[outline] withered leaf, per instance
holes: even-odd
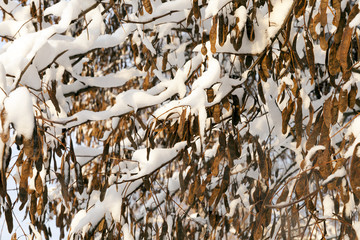
[[[283,109],[282,114],[282,133],[285,134],[287,133],[288,124],[292,113],[294,108],[295,102],[294,102],[291,100],[289,100],[288,106]]]
[[[356,197],[360,199],[360,162],[359,151],[360,143],[358,143],[355,147],[353,153],[350,168],[350,183],[354,193],[356,196]]]
[[[151,3],[151,0],[142,0],[143,5],[147,13],[152,14],[153,11]]]
[[[221,111],[220,104],[216,104],[213,109],[213,116],[215,123],[219,123],[221,120]]]
[[[35,187],[36,191],[38,194],[42,194],[43,190],[43,183],[40,175],[39,172],[38,172],[35,178]]]
[[[225,26],[223,25],[225,25],[224,20],[224,15],[222,14],[220,14],[218,18],[218,33],[219,45],[222,46],[224,45],[226,38],[226,33],[224,31]]]
[[[318,118],[318,116],[316,119],[314,128],[309,137],[306,143],[306,150],[310,150],[316,143],[317,137],[320,135],[321,129],[323,122],[323,118],[322,116]]]
[[[340,91],[339,98],[339,108],[340,112],[345,112],[348,106],[348,91],[346,90],[341,89]]]
[[[332,120],[332,99],[331,97],[327,99],[326,100],[324,103],[323,108],[323,112],[324,122],[327,127],[330,128]]]
[[[32,2],[30,10],[30,13],[32,18],[36,18],[37,14],[36,7],[34,2]]]
[[[77,188],[80,194],[82,194],[82,193],[84,189],[84,183],[82,175],[81,166],[77,161],[75,164],[76,183],[77,187]]]
[[[8,231],[10,233],[12,233],[13,228],[13,224],[12,211],[10,207],[11,206],[6,205],[8,206],[5,209],[5,217],[7,225]]]
[[[193,9],[192,7],[194,16],[196,19],[199,19],[201,15],[200,13],[200,9],[198,4],[198,0],[193,0]]]
[[[318,13],[318,14],[313,17],[315,18],[311,18],[310,21],[309,29],[312,37],[315,41],[316,40],[318,39],[318,35],[316,31],[316,26],[320,21],[320,13]]]
[[[320,22],[322,27],[325,27],[327,23],[327,16],[326,12],[328,4],[328,0],[321,0],[320,5]]]
[[[168,57],[169,51],[166,51],[163,56],[162,63],[162,71],[165,71],[166,70],[166,66],[168,61]]]
[[[307,136],[310,136],[310,132],[313,120],[314,109],[312,105],[313,104],[310,104],[309,109],[309,118],[308,123],[306,127],[306,132]]]
[[[48,92],[50,99],[54,106],[56,111],[59,113],[61,112],[58,101],[56,96],[56,92],[57,82],[55,81],[51,81],[51,87],[49,91]]]
[[[186,110],[185,108],[182,112],[182,113],[179,119],[179,124],[177,130],[177,134],[179,135],[180,139],[182,139],[184,135],[184,129],[186,121]]]
[[[306,56],[310,72],[310,73],[312,77],[312,83],[316,76],[315,71],[315,60],[314,56],[313,45],[311,41],[308,36],[309,35],[305,35],[305,42]]]
[[[213,20],[212,26],[210,30],[209,36],[211,47],[211,51],[213,54],[216,53],[216,47],[215,47],[217,35],[217,16],[215,16],[214,15]]]
[[[334,76],[340,72],[340,64],[336,56],[337,52],[337,48],[335,43],[333,43],[330,48],[329,52],[329,56],[328,65],[330,75]]]
[[[320,46],[322,50],[326,51],[328,47],[328,43],[325,37],[325,32],[324,28],[321,32],[320,37]]]
[[[339,103],[339,102],[335,96],[333,98],[331,112],[332,118],[331,122],[333,125],[336,124],[338,118],[339,106],[338,107]]]
[[[264,179],[268,179],[269,177],[269,169],[268,162],[267,162],[265,154],[259,142],[257,140],[256,143],[256,150],[258,155],[258,159],[260,171],[261,174]]]
[[[209,206],[212,206],[218,195],[220,195],[220,188],[221,187],[217,186],[212,190],[211,196],[209,200]]]
[[[282,203],[280,202],[285,202],[287,198],[289,193],[289,188],[288,190],[287,184],[283,189],[278,199],[277,200],[277,204]]]
[[[322,178],[322,179],[326,179],[329,175],[331,175],[332,170],[331,161],[331,155],[329,150],[330,144],[327,144],[327,146],[325,146],[325,148],[319,156],[317,160],[317,164],[319,165],[319,169],[320,175]]]
[[[248,16],[246,23],[246,31],[248,38],[250,41],[254,41],[255,37],[254,25],[253,20],[251,20]]]
[[[258,84],[258,91],[261,101],[265,104],[266,104],[266,100],[264,94],[261,81],[259,81]]]
[[[236,145],[235,142],[234,138],[232,134],[229,134],[228,141],[228,147],[231,159],[235,159],[239,157],[239,153]]]
[[[304,14],[307,3],[307,1],[305,0],[301,0],[297,2],[294,9],[296,19],[297,18],[298,18],[302,16]]]
[[[219,142],[220,146],[219,146],[221,150],[224,150],[226,147],[226,137],[224,132],[222,130],[219,134]]]
[[[299,199],[309,193],[308,184],[308,177],[306,173],[307,172],[302,172],[304,173],[301,173],[299,178],[296,184],[295,191],[297,198],[298,199]]]
[[[296,142],[297,142],[296,147],[299,147],[301,143],[302,135],[302,99],[303,98],[299,97],[297,99],[297,109],[295,115],[295,124]]]
[[[346,26],[343,33],[340,45],[339,46],[337,53],[337,59],[340,63],[341,68],[344,73],[348,70],[348,66],[347,57],[349,53],[349,51],[351,40],[353,29],[348,26]]]
[[[351,89],[348,96],[348,104],[349,108],[354,108],[356,100],[357,91],[358,91],[357,85],[353,85],[352,84]]]

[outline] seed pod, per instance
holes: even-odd
[[[211,50],[212,53],[216,53],[216,47],[215,47],[217,35],[217,16],[214,16],[213,19],[213,24],[211,28],[209,38],[210,38]]]
[[[149,12],[147,13],[152,14],[153,10],[152,8],[151,1],[149,0],[142,0],[144,8],[145,8],[146,12]]]

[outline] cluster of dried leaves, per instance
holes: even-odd
[[[356,210],[360,197],[360,158],[358,152],[359,143],[354,144],[357,137],[349,133],[345,138],[346,129],[358,115],[360,107],[357,84],[360,50],[358,31],[348,25],[359,13],[358,5],[349,0],[345,5],[338,0],[299,0],[294,2],[280,29],[260,54],[238,54],[244,37],[255,43],[258,37],[253,27],[257,24],[257,12],[266,10],[275,15],[271,0],[235,0],[227,2],[212,19],[204,19],[204,11],[210,2],[194,0],[186,18],[178,20],[167,34],[159,35],[158,28],[165,17],[177,11],[156,15],[145,22],[135,22],[128,19],[129,14],[157,14],[152,0],[142,0],[133,5],[119,1],[96,1],[104,7],[105,33],[112,34],[125,23],[140,24],[144,35],[151,37],[156,54],[150,51],[143,42],[134,41],[132,34],[121,45],[106,49],[98,49],[70,56],[73,66],[83,60],[83,76],[92,76],[101,71],[104,75],[128,68],[136,68],[146,73],[143,77],[131,78],[124,86],[111,88],[89,87],[68,94],[72,102],[68,117],[83,110],[102,111],[115,103],[115,95],[133,89],[149,90],[161,81],[153,71],[161,71],[163,75],[172,78],[181,67],[169,61],[175,50],[163,47],[170,43],[185,44],[185,56],[188,61],[197,54],[193,49],[200,45],[203,56],[211,53],[221,64],[221,74],[239,80],[239,84],[215,103],[216,85],[205,90],[209,105],[206,109],[207,121],[204,137],[199,128],[199,116],[190,113],[188,106],[182,106],[181,114],[170,114],[163,119],[147,121],[159,106],[155,105],[119,116],[116,126],[111,126],[111,120],[91,121],[65,129],[56,136],[52,130],[60,124],[48,120],[41,114],[36,115],[36,125],[32,139],[25,139],[21,136],[16,136],[16,146],[20,149],[16,162],[10,164],[11,146],[6,144],[10,136],[1,136],[4,145],[0,184],[1,207],[0,214],[4,212],[9,232],[13,232],[13,210],[17,203],[38,231],[48,240],[52,235],[48,219],[56,219],[56,225],[61,231],[60,238],[65,237],[74,215],[81,210],[91,208],[89,197],[99,193],[101,202],[109,186],[109,177],[127,174],[125,166],[132,164],[132,154],[136,149],[147,148],[148,153],[156,147],[170,148],[180,141],[187,141],[187,147],[170,162],[144,177],[142,186],[123,199],[121,224],[106,216],[83,235],[85,239],[105,238],[114,239],[125,236],[121,225],[128,224],[131,234],[137,238],[216,239],[228,238],[251,239],[275,238],[302,239],[332,236],[341,239],[357,239],[352,223],[359,218]],[[32,22],[36,31],[41,30],[44,23],[57,24],[60,18],[42,15],[45,9],[58,1],[43,0],[38,8],[30,4]],[[104,151],[81,165],[74,150],[75,144],[93,147],[102,146]],[[187,75],[186,84],[190,95],[192,86],[207,68],[207,56],[204,61]],[[245,27],[240,30],[238,24],[229,20],[240,6],[248,9]],[[85,12],[73,21],[72,35],[77,36],[86,30]],[[7,191],[7,179],[16,174],[20,175],[17,184],[17,199],[11,199]],[[44,93],[60,113],[56,90],[57,84],[54,80]],[[330,196],[334,211],[331,217],[323,217],[328,202],[324,203],[325,196]],[[269,106],[275,106],[281,117],[282,123],[269,120],[274,109]],[[229,40],[234,49],[230,52],[220,52],[216,46],[223,46]],[[62,77],[62,84],[77,81],[66,70]],[[257,119],[267,119],[267,129],[257,128]],[[180,188],[171,191],[167,188],[175,178]],[[36,99],[38,109],[42,109],[46,97]],[[325,54],[325,63],[317,62],[319,51]],[[60,190],[55,194],[48,190],[54,183]],[[279,87],[275,94],[269,97],[269,87]],[[324,146],[306,158],[311,150],[318,145]],[[351,157],[344,157],[348,150],[354,149]],[[1,36],[7,41],[15,41],[10,36]],[[28,186],[30,179],[34,179],[34,188]],[[46,69],[40,69],[38,75],[43,76]],[[40,172],[45,169],[46,177],[40,177]],[[52,67],[60,67],[55,58]],[[332,175],[345,169],[346,174]],[[19,1],[24,7],[29,1]],[[210,24],[208,30],[204,24],[207,20]],[[277,142],[286,139],[287,145]],[[280,132],[276,132],[276,126],[280,126]],[[109,132],[105,141],[103,134]],[[4,10],[3,15],[12,15]],[[168,100],[177,100],[178,95]]]

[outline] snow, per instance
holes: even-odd
[[[360,239],[360,221],[355,221],[357,222],[353,222],[352,225],[352,226],[356,233],[358,239],[359,237]]]
[[[325,150],[325,147],[321,145],[317,145],[317,146],[312,147],[308,152],[305,158],[305,163],[304,170],[310,169],[312,166],[312,164],[311,159],[316,152],[320,150]]]
[[[227,0],[211,0],[208,2],[208,6],[206,7],[205,14],[205,18],[209,18],[214,16],[214,15],[218,14],[219,10],[231,1]]]
[[[28,90],[24,87],[19,87],[10,93],[8,97],[4,100],[4,106],[7,114],[6,117],[6,125],[13,123],[16,130],[17,134],[22,135],[27,139],[31,139],[33,135],[33,132],[35,124],[34,119],[32,99]]]
[[[352,28],[357,27],[360,23],[360,14],[357,14],[349,24],[349,27]]]
[[[135,175],[131,176],[126,175],[119,179],[120,184],[112,185],[107,189],[103,203],[99,200],[86,211],[82,210],[75,215],[71,224],[71,230],[70,235],[80,232],[85,230],[89,223],[94,226],[109,212],[114,220],[117,222],[121,222],[121,211],[122,199],[130,194],[142,184],[142,177],[147,175],[166,164],[170,161],[187,145],[186,142],[181,142],[176,144],[173,148],[167,149],[158,148],[150,150],[149,159],[147,159],[147,149],[142,149],[136,150],[133,154],[132,160],[139,163],[138,171]]]
[[[247,11],[245,7],[244,6],[240,6],[237,10],[236,8],[234,15],[239,19],[239,23],[238,21],[237,25],[239,29],[239,32],[240,30],[241,32],[244,27],[246,23],[247,17]]]
[[[334,202],[331,198],[329,194],[325,195],[323,202],[324,208],[324,217],[327,218],[331,218],[333,216],[334,208]]]
[[[340,178],[345,176],[346,174],[346,169],[343,167],[342,167],[339,169],[334,173],[327,177],[326,181],[325,179],[324,182],[321,184],[324,185],[328,183],[334,179],[336,178]]]

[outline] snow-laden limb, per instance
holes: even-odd
[[[71,84],[63,85],[62,90],[64,95],[74,94],[84,89],[92,87],[105,88],[109,88],[120,87],[133,78],[140,77],[144,77],[146,74],[142,72],[137,69],[133,68],[134,69],[124,69],[112,74],[107,74],[106,76],[90,77],[86,77],[73,75],[78,80]]]
[[[86,110],[76,113],[70,117],[58,119],[50,119],[56,122],[61,123],[61,128],[68,128],[82,124],[88,121],[104,120],[116,116],[120,116],[139,109],[153,106],[161,103],[178,93],[180,97],[184,97],[186,93],[185,83],[188,77],[188,73],[192,73],[197,69],[201,62],[201,55],[198,54],[195,58],[185,64],[184,68],[179,69],[173,79],[161,82],[153,88],[147,91],[139,90],[131,90],[121,93],[116,96],[116,103],[107,110],[99,112],[95,112]]]
[[[31,139],[33,135],[33,130],[35,126],[33,110],[33,106],[32,99],[28,90],[24,87],[20,87],[11,92],[8,97],[4,101],[4,106],[6,114],[6,122],[2,123],[7,127],[12,122],[16,131],[18,135],[23,135],[27,139]]]
[[[76,233],[82,232],[83,236],[86,232],[86,227],[90,224],[91,227],[95,227],[105,215],[108,211],[117,223],[122,223],[121,218],[121,210],[123,198],[125,198],[135,191],[143,182],[142,178],[148,176],[174,159],[186,146],[186,142],[181,142],[169,149],[161,149],[163,148],[152,149],[148,156],[147,149],[140,149],[134,152],[132,160],[138,162],[139,164],[138,168],[132,171],[133,175],[131,176],[124,176],[119,179],[118,182],[110,186],[107,190],[103,201],[98,200],[93,206],[89,206],[88,210],[82,210],[75,215],[71,225],[71,230],[69,236],[75,236]]]

